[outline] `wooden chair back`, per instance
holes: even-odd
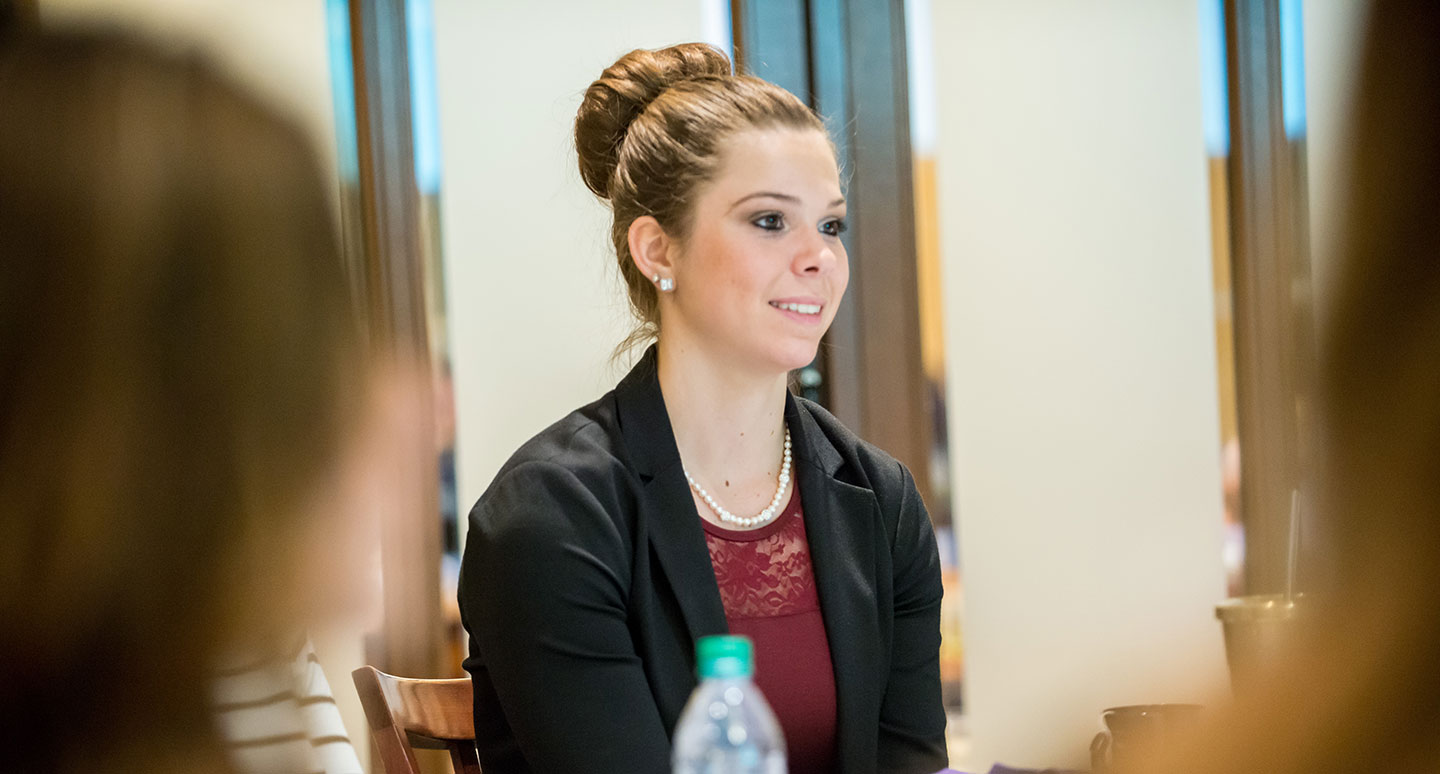
[[[370,665],[355,670],[352,674],[385,774],[421,774],[413,749],[444,749],[448,751],[456,774],[481,774],[475,744],[472,684],[468,678],[442,679],[405,678],[382,673]]]

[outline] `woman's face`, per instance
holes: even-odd
[[[718,174],[700,189],[693,206],[690,234],[681,246],[674,267],[676,290],[662,295],[662,324],[665,336],[682,335],[685,346],[702,349],[732,366],[763,374],[784,373],[813,361],[821,338],[830,325],[848,282],[848,259],[839,235],[844,229],[846,209],[833,152],[823,132],[809,129],[767,129],[739,132],[723,143]]]

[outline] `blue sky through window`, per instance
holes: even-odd
[[[348,0],[325,0],[328,41],[328,54],[336,135],[338,172],[343,182],[358,184],[359,180],[355,93],[351,54]]]
[[[1303,29],[1302,0],[1280,0],[1280,15],[1283,119],[1287,137],[1293,140],[1305,137],[1307,124],[1305,96],[1304,39]]]
[[[422,194],[438,194],[442,177],[434,39],[433,0],[406,0],[407,32],[413,140],[417,186]]]
[[[1199,0],[1200,24],[1200,45],[1202,100],[1202,116],[1207,156],[1218,157],[1229,155],[1229,116],[1225,29],[1224,0]]]

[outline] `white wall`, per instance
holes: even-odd
[[[621,53],[701,39],[704,14],[701,1],[657,3],[646,0],[609,0],[595,3],[552,0],[518,3],[477,3],[470,0],[435,0],[436,44],[443,168],[441,219],[458,421],[457,474],[462,516],[479,496],[500,466],[520,444],[572,409],[589,402],[613,386],[624,370],[609,366],[610,353],[630,327],[608,237],[609,211],[580,182],[570,130],[584,90]]]
[[[1123,704],[1204,700],[1224,679],[1223,647],[1212,607],[1226,593],[1220,557],[1222,512],[1207,181],[1202,130],[1198,12],[1195,0],[936,0],[933,9],[938,106],[938,185],[947,322],[950,434],[965,591],[966,700],[973,742],[972,769],[985,770],[993,760],[1021,766],[1084,766],[1101,708]]]

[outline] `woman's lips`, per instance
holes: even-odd
[[[790,318],[799,322],[814,323],[821,321],[821,313],[824,307],[823,303],[812,300],[788,300],[769,301],[770,306]]]

